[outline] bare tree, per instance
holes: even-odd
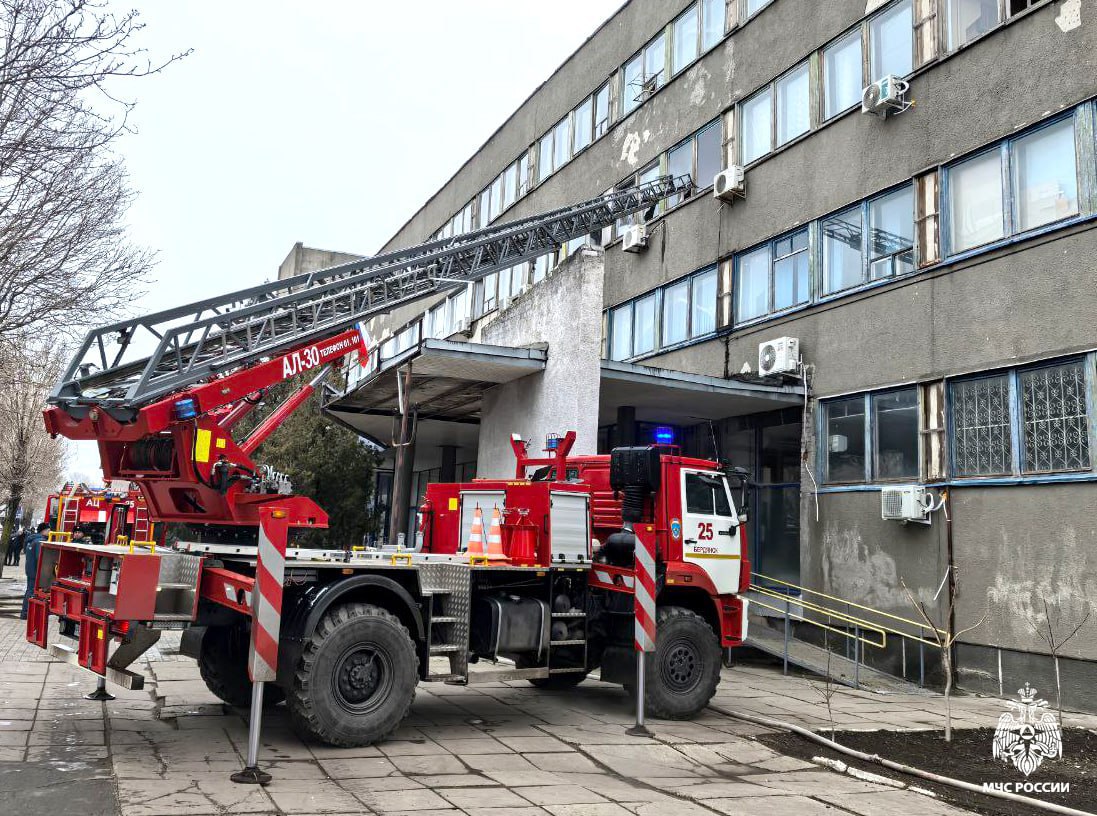
[[[825,704],[827,711],[832,741],[836,741],[836,725],[833,712],[833,699],[838,692],[839,686],[834,680],[832,669],[832,654],[829,644],[829,629],[824,629],[824,648],[827,654],[825,672],[822,683],[811,683],[812,688]]]
[[[141,29],[136,10],[119,17],[109,12],[103,0],[0,0],[0,169],[0,338],[30,327],[52,326],[53,331],[72,332],[101,316],[123,309],[152,266],[150,253],[127,242],[123,217],[133,198],[123,166],[111,150],[115,140],[128,129],[127,120],[134,103],[116,95],[124,80],[156,73],[179,56],[160,64],[151,64],[133,40]]]
[[[958,630],[955,621],[956,582],[947,580],[951,576],[947,573],[942,583],[942,589],[947,584],[945,608],[942,612],[943,629],[936,626],[925,602],[918,600],[902,580],[901,584],[910,602],[926,625],[941,653],[943,670],[945,675],[945,742],[952,742],[952,717],[951,700],[954,674],[953,649],[956,642],[964,635],[979,627],[987,620],[988,614],[984,614],[975,624]]]
[[[1061,634],[1065,631],[1062,621],[1063,613],[1061,601],[1057,606],[1055,617],[1053,618],[1046,598],[1042,598],[1044,613],[1043,622],[1039,623],[1026,616],[1026,621],[1036,636],[1046,644],[1052,656],[1055,674],[1057,711],[1060,727],[1063,723],[1062,710],[1062,701],[1059,658],[1063,649],[1085,625],[1090,619],[1092,610],[1088,610],[1079,622],[1066,635]]]
[[[65,357],[63,350],[49,341],[34,341],[17,335],[23,342],[15,343],[12,338],[5,338],[0,344],[0,486],[6,498],[0,542],[7,542],[20,506],[37,507],[47,494],[57,489],[62,474],[64,450],[62,441],[50,438],[45,429],[41,414],[46,396],[61,372]]]

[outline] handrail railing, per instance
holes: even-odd
[[[925,646],[940,648],[937,636],[944,636],[943,632],[924,623],[759,573],[752,573],[751,592],[751,604],[784,615],[784,673],[788,673],[791,624],[794,620],[845,637],[848,659],[849,646],[853,646],[854,685],[859,688],[860,666],[863,661],[865,645],[881,650],[887,647],[889,633],[900,638],[903,676],[906,680],[906,650],[907,640],[918,643],[919,659],[919,685],[925,684]],[[918,634],[913,634],[888,623],[853,614],[854,609],[869,613],[874,616],[908,626]],[[774,605],[761,600],[758,596],[783,603]],[[844,610],[829,606],[826,602],[844,605]],[[865,633],[879,635],[878,639],[865,637]],[[806,599],[804,595],[824,600],[822,602]]]

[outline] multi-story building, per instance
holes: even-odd
[[[1012,690],[1025,681],[1050,690],[1048,647],[1038,635],[1047,608],[1061,637],[1097,606],[1097,328],[1097,252],[1097,11],[1076,0],[789,0],[631,0],[615,14],[533,94],[387,244],[390,249],[556,208],[664,174],[692,174],[694,194],[667,201],[646,225],[647,249],[623,252],[625,222],[601,236],[600,248],[582,249],[583,242],[371,324],[381,351],[331,410],[338,418],[388,446],[399,392],[419,411],[414,444],[401,446],[394,531],[405,531],[424,485],[432,479],[503,475],[510,469],[508,437],[577,429],[580,452],[606,451],[615,444],[674,440],[690,453],[729,459],[754,474],[750,561],[759,574],[912,618],[912,596],[941,617],[953,583],[957,629],[986,620],[962,637],[956,654],[962,680],[975,687]],[[1077,704],[1097,677],[1096,615],[1061,649],[1064,696]],[[882,519],[882,490],[906,484],[928,485],[935,507],[927,524]],[[758,377],[759,345],[784,337],[798,339],[802,363],[781,376]],[[884,78],[896,97],[883,116],[862,114],[864,88]],[[713,195],[714,177],[736,166],[746,171],[742,194]]]

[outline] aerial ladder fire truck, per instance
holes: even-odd
[[[197,540],[148,549],[52,542],[44,544],[30,604],[26,638],[53,655],[127,688],[140,688],[144,678],[130,667],[166,630],[182,629],[181,651],[195,658],[210,690],[229,705],[260,707],[285,700],[295,728],[303,737],[339,746],[365,745],[389,736],[407,714],[418,681],[456,683],[522,678],[541,688],[569,688],[597,669],[602,680],[634,688],[634,554],[638,540],[655,552],[657,647],[647,655],[646,707],[658,717],[688,718],[703,708],[716,690],[723,648],[739,645],[745,635],[749,569],[733,476],[716,462],[685,457],[674,447],[621,448],[606,456],[569,456],[575,433],[548,440],[542,457],[515,436],[515,477],[428,486],[413,547],[302,549],[291,539],[301,531],[327,527],[327,514],[309,498],[293,496],[286,477],[251,460],[259,444],[312,393],[328,369],[356,351],[364,362],[362,321],[395,307],[551,252],[690,188],[689,177],[666,177],[553,212],[275,282],[91,331],[50,397],[44,423],[51,434],[97,442],[105,478],[130,480],[138,486],[156,523],[232,525],[258,533],[248,544]],[[320,372],[239,442],[231,430],[272,385],[312,372]],[[480,535],[490,539],[483,553],[468,544]]]
[[[127,544],[131,541],[155,544],[157,534],[142,493],[131,484],[126,490],[115,490],[109,487],[95,488],[79,482],[65,483],[59,491],[48,496],[43,521],[51,525],[50,538],[60,541],[69,541],[79,529],[96,543]]]

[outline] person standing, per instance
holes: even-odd
[[[24,550],[26,555],[25,570],[27,578],[27,584],[22,605],[21,618],[26,619],[28,614],[29,600],[33,594],[41,545],[45,538],[45,533],[50,527],[49,523],[43,522],[38,525],[35,532],[27,535],[25,539]]]

